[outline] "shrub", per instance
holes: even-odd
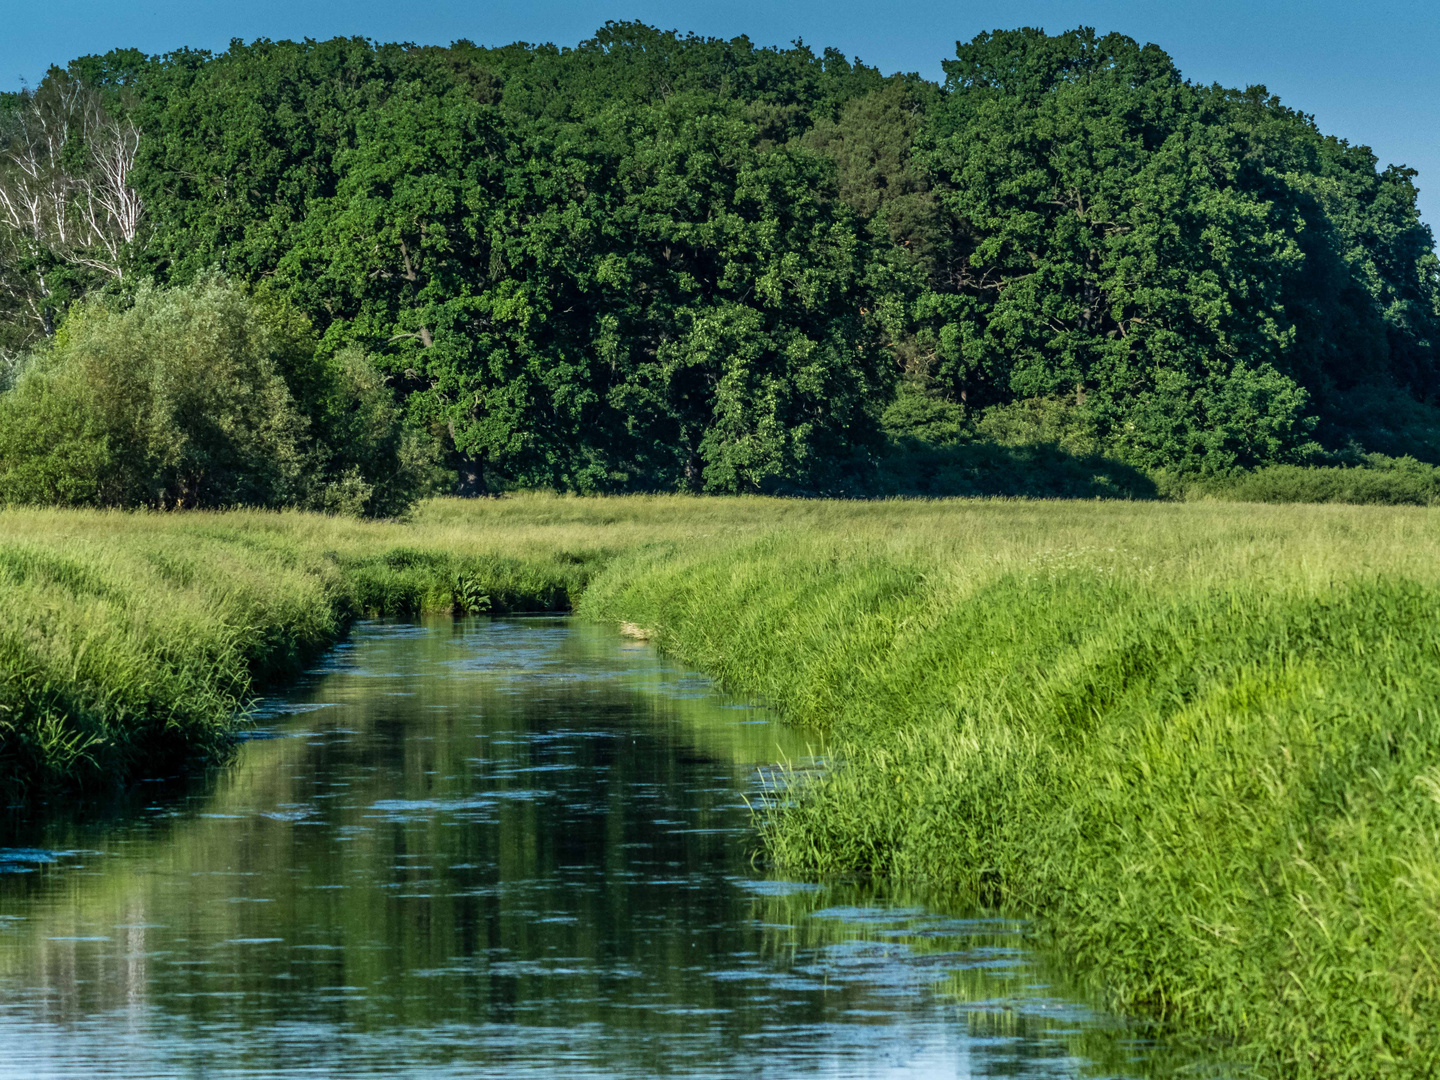
[[[1352,467],[1335,466],[1309,467],[1278,465],[1195,484],[1187,492],[1192,496],[1208,496],[1243,502],[1284,503],[1339,503],[1385,505],[1440,505],[1440,469],[1410,457],[1394,458],[1373,454],[1363,458],[1363,464]]]
[[[31,357],[8,392],[0,394],[0,500],[17,503],[141,507],[300,506],[332,512],[391,517],[434,488],[433,456],[419,435],[407,434],[388,390],[363,353],[353,349],[328,359],[318,354],[307,322],[212,277],[180,289],[141,287],[128,307],[96,298],[75,307],[51,345]]]
[[[96,301],[77,307],[55,340],[4,398],[0,413],[0,488],[13,501],[169,507],[236,504],[275,505],[293,501],[301,484],[306,426],[275,366],[267,329],[254,320],[241,293],[213,281],[193,289],[163,292],[143,287],[130,308],[119,311]]]

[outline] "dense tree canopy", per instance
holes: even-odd
[[[426,48],[354,40],[235,43],[224,54],[112,52],[53,71],[36,91],[0,98],[0,348],[10,362],[54,332],[78,298],[107,292],[111,310],[150,290],[224,279],[314,327],[316,364],[363,352],[373,359],[416,439],[434,439],[469,492],[499,484],[542,484],[581,490],[865,492],[903,449],[1038,435],[1147,468],[1199,474],[1379,450],[1439,459],[1440,447],[1410,431],[1433,430],[1440,376],[1440,263],[1416,209],[1415,174],[1332,137],[1258,87],[1240,91],[1189,84],[1159,47],[1090,32],[999,31],[958,46],[943,85],[881,73],[828,50],[772,49],[612,23],[578,47]],[[43,195],[44,214],[12,212]]]
[[[1306,449],[1313,408],[1363,380],[1381,378],[1425,398],[1436,391],[1436,265],[1430,233],[1419,223],[1409,174],[1393,169],[1377,175],[1370,154],[1318,136],[1310,122],[1257,90],[1242,94],[1188,85],[1160,49],[1080,31],[1057,37],[1024,31],[982,36],[947,63],[946,101],[936,112],[924,161],[938,183],[945,219],[939,267],[919,305],[935,342],[933,373],[947,393],[1030,397],[1073,393],[1138,464],[1213,469],[1287,459]],[[1405,254],[1394,261],[1377,250],[1397,240]]]

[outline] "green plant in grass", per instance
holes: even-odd
[[[457,612],[473,614],[491,611],[492,599],[484,590],[484,585],[480,580],[462,573],[456,576],[454,594],[454,607]]]

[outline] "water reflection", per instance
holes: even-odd
[[[807,740],[611,634],[558,619],[445,621],[415,626],[366,625],[297,691],[271,703],[235,764],[206,784],[108,823],[48,824],[14,838],[0,855],[0,1070],[31,1076],[630,1076],[891,1077],[1145,1075],[1154,1064],[1131,1034],[1040,986],[1019,925],[999,920],[955,920],[874,892],[766,880],[749,863],[745,795],[755,793],[758,764],[808,756]]]

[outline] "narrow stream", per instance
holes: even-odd
[[[806,738],[611,632],[556,618],[442,620],[413,625],[364,624],[294,691],[265,703],[257,732],[230,767],[178,794],[153,784],[132,811],[89,822],[52,822],[0,837],[0,1077],[484,1076],[489,1077],[1143,1077],[1170,1069],[1140,1037],[1052,989],[1018,922],[941,914],[914,897],[775,880],[752,865],[747,803],[763,790],[764,766],[809,756]]]

